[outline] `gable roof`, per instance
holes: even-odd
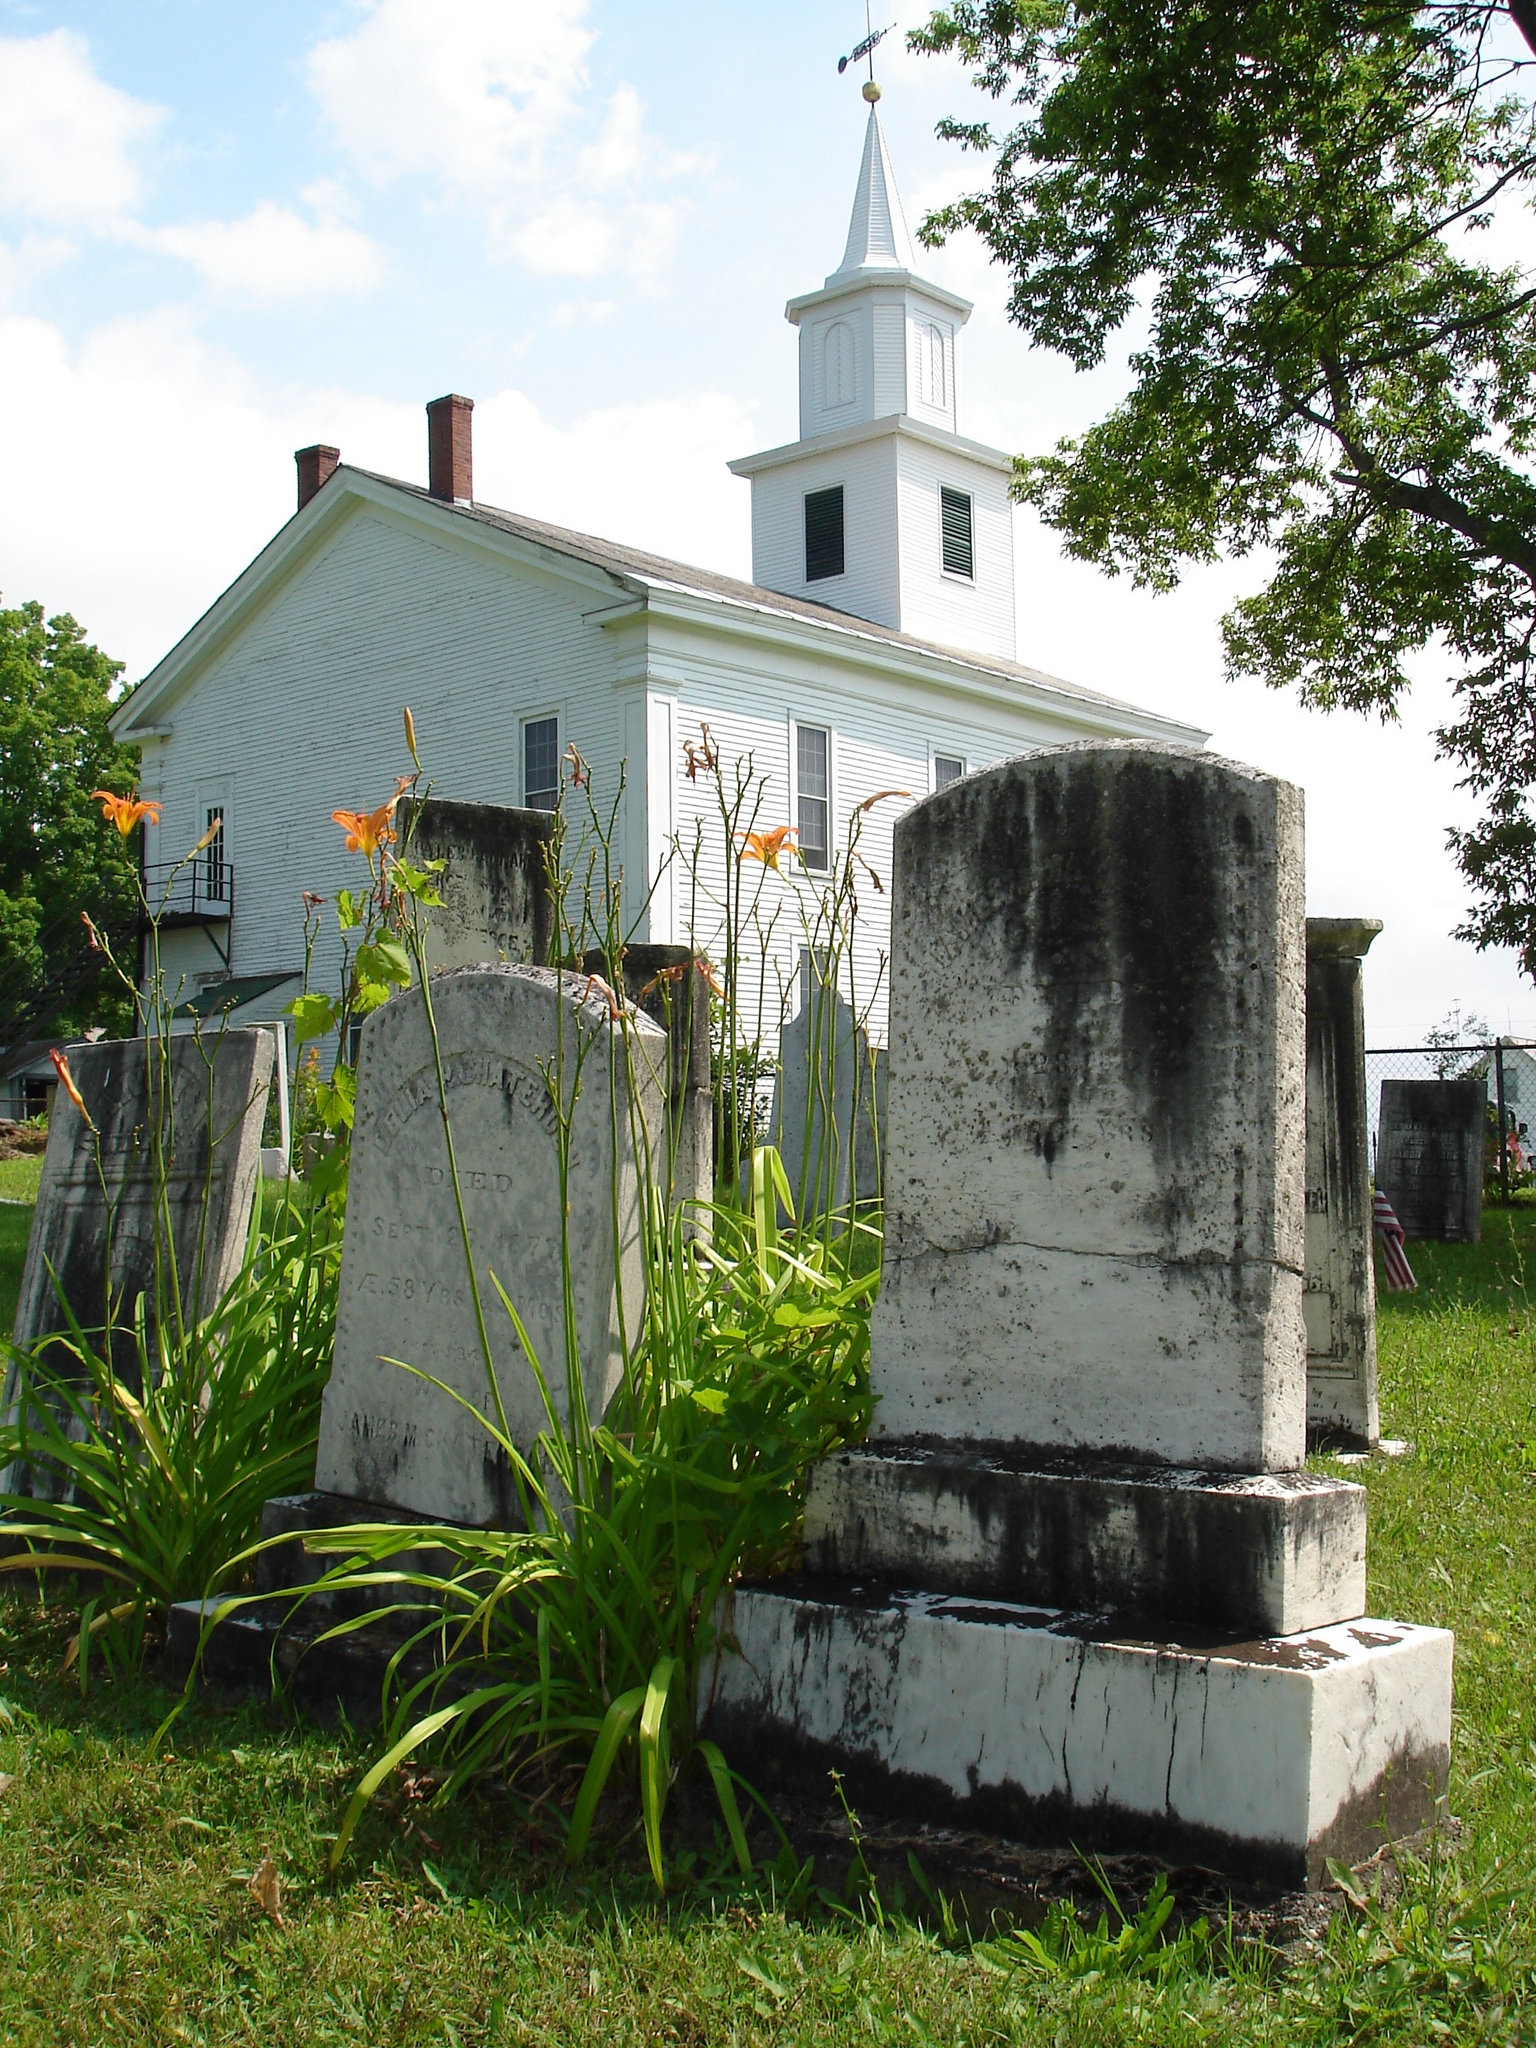
[[[776,614],[846,636],[939,659],[988,676],[1129,718],[1202,743],[1208,733],[1005,658],[925,640],[836,609],[481,503],[450,503],[420,486],[350,465],[340,465],[304,509],[296,513],[242,573],[115,709],[111,725],[116,737],[131,741],[156,702],[198,667],[318,533],[340,516],[344,498],[401,499],[440,527],[443,521],[466,523],[596,571],[628,595],[645,601],[652,592],[674,591],[713,602],[727,619],[730,613]]]

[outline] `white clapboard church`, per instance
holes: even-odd
[[[652,940],[687,938],[684,890],[666,856],[676,834],[690,839],[707,791],[685,773],[684,743],[706,722],[725,757],[749,754],[771,781],[760,823],[796,825],[806,876],[773,887],[813,889],[861,800],[892,787],[921,796],[967,771],[1037,746],[1105,736],[1201,742],[1193,730],[1019,663],[1008,457],[962,433],[962,334],[970,303],[920,276],[880,127],[872,105],[846,248],[825,284],[786,307],[799,339],[800,439],[730,464],[752,489],[751,584],[477,502],[472,487],[471,401],[454,395],[429,405],[430,482],[426,489],[347,464],[328,446],[299,451],[296,514],[117,709],[115,734],[142,749],[142,791],[164,806],[145,853],[152,866],[175,860],[219,817],[223,828],[186,881],[163,956],[170,975],[239,1003],[238,1023],[276,1018],[295,991],[303,957],[301,891],[330,895],[360,875],[330,817],[334,808],[370,809],[388,797],[403,760],[401,711],[409,703],[438,794],[469,801],[551,806],[566,745],[575,743],[609,792],[628,763],[620,851],[628,877],[660,878],[633,935]],[[871,812],[863,848],[878,871],[887,866],[898,801]],[[792,976],[800,923],[781,917],[784,977]],[[865,945],[883,948],[882,899],[869,897]]]

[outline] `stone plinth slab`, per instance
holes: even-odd
[[[1175,747],[1111,744],[1048,749],[970,777],[915,807],[895,828],[885,1270],[871,1330],[877,1437],[945,1436],[1246,1471],[1295,1469],[1305,1454],[1305,1340],[1303,1324],[1304,990],[1302,799],[1296,788],[1250,769]]]
[[[473,967],[433,978],[432,989],[460,1186],[500,1392],[513,1440],[527,1452],[548,1423],[538,1384],[492,1283],[498,1279],[520,1314],[559,1416],[569,1417],[561,1210],[567,1217],[576,1348],[588,1413],[599,1419],[620,1382],[625,1332],[633,1338],[643,1309],[641,1174],[660,1169],[666,1036],[643,1015],[615,1023],[608,993],[588,976],[535,967]],[[321,1490],[475,1526],[515,1521],[519,1506],[506,1459],[470,1409],[491,1420],[496,1408],[478,1336],[443,1127],[436,1062],[419,988],[389,1001],[363,1025],[333,1374],[323,1401],[316,1483]],[[567,1180],[562,1191],[556,1080],[570,1128]],[[444,1382],[452,1395],[388,1361],[401,1361]],[[624,1032],[635,1057],[630,1087]]]
[[[1309,1430],[1324,1439],[1368,1449],[1379,1437],[1371,1181],[1361,959],[1382,928],[1378,920],[1339,918],[1307,919],[1305,1315]]]
[[[1453,1638],[1445,1631],[1365,1619],[1299,1635],[1203,1648],[1103,1637],[1077,1617],[950,1596],[829,1590],[826,1582],[781,1581],[738,1589],[727,1625],[737,1646],[700,1678],[705,1726],[770,1795],[777,1782],[824,1791],[830,1764],[843,1771],[853,1803],[982,1828],[993,1834],[1107,1850],[1143,1849],[1289,1885],[1318,1885],[1330,1856],[1351,1863],[1436,1821],[1447,1783]]]
[[[899,1586],[1138,1617],[1139,1628],[1187,1625],[1284,1636],[1359,1616],[1365,1605],[1366,1496],[1363,1487],[1314,1474],[1236,1475],[1085,1463],[1033,1470],[1016,1457],[931,1444],[881,1445],[826,1459],[812,1471],[805,1506],[804,1553],[806,1571],[846,1579],[877,1578]]]

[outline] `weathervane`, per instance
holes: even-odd
[[[861,89],[863,97],[873,105],[881,96],[881,89],[873,76],[873,51],[896,24],[874,32],[870,26],[870,11],[866,3],[866,35],[849,54],[839,59],[837,68],[840,75],[851,65],[855,65],[862,59],[869,59],[869,76]]]

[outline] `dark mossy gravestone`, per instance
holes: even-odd
[[[68,1327],[67,1309],[87,1332],[113,1324],[112,1364],[121,1379],[136,1393],[140,1381],[134,1330],[136,1301],[143,1295],[150,1325],[173,1291],[188,1321],[208,1315],[240,1269],[259,1172],[261,1135],[274,1059],[273,1034],[257,1028],[179,1035],[168,1042],[139,1038],[70,1044],[64,1052],[88,1114],[82,1114],[63,1087],[57,1089],[13,1332],[16,1347],[27,1347]],[[8,1381],[4,1412],[10,1414],[16,1396],[14,1367]]]
[[[444,863],[434,882],[442,903],[427,914],[427,956],[433,972],[486,963],[543,965],[549,957],[556,925],[546,857],[558,824],[555,813],[501,805],[432,799],[420,804],[408,857],[418,865],[435,860]],[[413,809],[408,803],[399,807],[402,838],[408,832]]]
[[[1485,1075],[1440,1080],[1384,1080],[1381,1089],[1375,1183],[1392,1206],[1408,1239],[1476,1243],[1480,1237],[1487,1103]]]

